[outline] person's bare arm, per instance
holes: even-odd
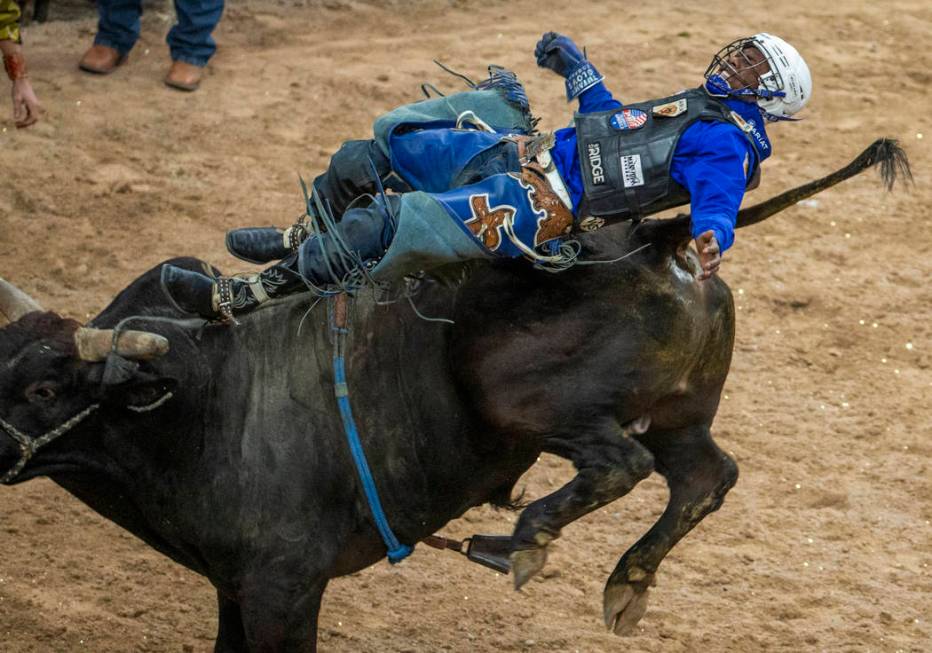
[[[22,128],[34,124],[39,118],[40,105],[28,77],[22,45],[12,40],[0,40],[0,50],[3,56],[4,67],[8,76],[12,82],[11,92],[13,105],[13,118],[17,127]]]

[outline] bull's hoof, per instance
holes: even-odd
[[[653,575],[652,574],[636,582],[624,582],[614,583],[610,580],[603,597],[604,621],[609,630],[620,636],[633,635],[637,624],[647,610],[649,586],[653,580]]]
[[[529,580],[543,568],[547,558],[547,552],[546,547],[541,547],[537,548],[525,549],[513,551],[510,556],[511,568],[514,579],[514,586],[516,590],[520,590]]]

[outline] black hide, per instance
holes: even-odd
[[[569,485],[524,511],[513,538],[515,574],[519,585],[541,567],[548,543],[566,523],[620,496],[651,471],[665,473],[671,485],[671,505],[655,529],[624,556],[606,588],[606,620],[618,630],[637,617],[655,569],[668,549],[710,510],[715,509],[735,477],[734,465],[710,443],[709,430],[730,361],[734,317],[730,293],[719,279],[697,284],[692,275],[696,262],[676,257],[677,243],[656,242],[637,255],[615,264],[579,266],[559,275],[536,270],[524,261],[481,266],[455,291],[425,280],[413,300],[424,315],[454,319],[455,325],[421,320],[406,301],[377,306],[365,291],[351,305],[347,373],[355,417],[389,522],[401,542],[414,544],[469,508],[490,501],[505,502],[517,478],[546,450],[571,459],[580,473]],[[125,408],[125,394],[98,384],[101,364],[85,364],[86,393],[103,401],[100,413],[37,457],[25,478],[46,473],[84,502],[182,564],[208,577],[218,590],[221,620],[217,651],[315,651],[317,609],[327,580],[371,565],[386,553],[355,475],[335,401],[328,301],[304,296],[257,311],[236,327],[214,325],[198,330],[143,318],[127,326],[167,335],[173,348],[165,357],[139,366],[148,379],[175,380],[174,398],[153,412],[138,414]],[[130,315],[175,317],[160,294],[157,268],[134,282],[92,324],[108,328]],[[583,238],[588,260],[616,258],[643,243],[624,224]],[[17,414],[20,428],[30,430],[31,407],[19,406],[17,394],[3,390],[0,415]],[[643,434],[625,425],[649,416],[651,428]],[[0,433],[0,460],[10,460],[12,444]],[[634,589],[634,600],[615,597],[627,585]],[[173,262],[197,268],[190,258]]]

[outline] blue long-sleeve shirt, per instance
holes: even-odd
[[[769,153],[769,144],[763,145],[765,157],[760,157],[743,133],[733,124],[721,122],[696,121],[682,135],[675,149],[670,172],[671,178],[689,191],[693,238],[710,229],[714,232],[722,252],[733,244],[736,216],[743,198],[749,176]],[[583,184],[575,128],[569,127],[555,131],[556,143],[551,152],[554,162],[567,187],[576,214],[583,196]],[[586,113],[619,109],[623,106],[601,82],[579,95],[579,113]],[[747,120],[757,118],[753,124],[760,129],[758,141],[767,142],[759,112],[756,105],[734,100],[725,100],[727,104]]]

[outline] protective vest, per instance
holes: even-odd
[[[610,218],[614,220],[635,219],[690,202],[688,190],[671,179],[670,170],[677,143],[687,128],[697,120],[728,122],[737,126],[755,147],[745,129],[744,121],[722,102],[712,97],[701,87],[664,98],[625,106],[621,109],[575,115],[575,123],[584,190],[579,215]]]

